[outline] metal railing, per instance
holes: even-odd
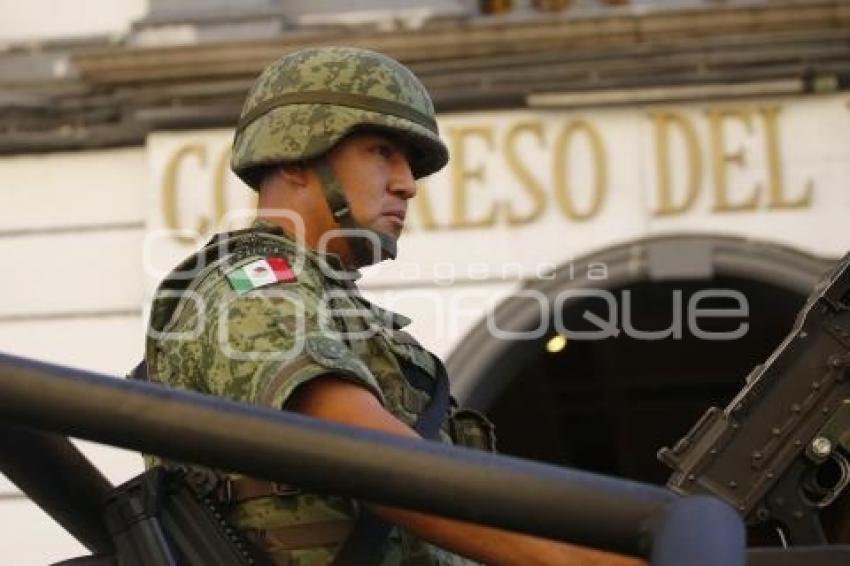
[[[744,527],[736,512],[724,503],[709,497],[681,498],[660,487],[515,458],[338,425],[295,414],[140,382],[133,382],[0,353],[0,419],[13,426],[76,437],[296,485],[309,490],[332,493],[649,558],[653,565],[742,566],[745,562]],[[79,481],[94,493],[102,492],[104,483],[73,456],[63,457],[64,447],[50,452],[79,472]],[[99,544],[96,521],[89,521],[87,536],[90,548]],[[74,513],[53,514],[73,535]],[[4,472],[16,463],[15,455],[7,450],[0,462]],[[31,450],[23,470],[36,470]],[[23,490],[38,492],[37,480]],[[43,502],[49,502],[51,493],[41,493]]]

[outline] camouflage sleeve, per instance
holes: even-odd
[[[213,354],[214,362],[206,373],[207,388],[211,393],[232,399],[281,408],[300,385],[323,375],[332,375],[350,380],[368,389],[385,405],[385,399],[377,381],[365,364],[355,356],[341,339],[324,303],[320,287],[299,281],[291,283],[277,283],[242,294],[234,293],[224,281],[225,290],[218,296],[215,320],[209,320],[206,325],[213,330],[206,335],[215,338],[215,343],[206,345]]]

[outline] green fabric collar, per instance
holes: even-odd
[[[324,253],[309,249],[302,244],[298,242],[288,233],[279,226],[265,219],[257,217],[250,226],[251,230],[285,238],[291,242],[297,248],[316,263],[323,267],[322,271],[324,276],[329,279],[339,282],[353,282],[357,280],[362,276],[359,270],[347,268],[338,255],[330,253]],[[326,265],[329,269],[323,269]]]

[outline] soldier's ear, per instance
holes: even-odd
[[[289,163],[287,164],[282,164],[279,169],[279,173],[286,182],[297,187],[303,187],[307,185],[309,181],[309,176],[308,171],[304,164],[298,163]]]

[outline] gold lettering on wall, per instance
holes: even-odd
[[[814,184],[811,179],[805,182],[803,193],[795,199],[790,199],[785,195],[781,163],[780,140],[778,122],[777,117],[781,110],[780,106],[767,106],[758,109],[763,119],[765,132],[765,143],[768,171],[768,184],[769,194],[768,209],[788,209],[805,208],[811,206]]]
[[[507,223],[512,226],[528,224],[537,220],[544,213],[546,202],[546,195],[542,183],[532,175],[528,168],[522,161],[517,152],[516,142],[521,135],[527,133],[534,136],[538,141],[541,148],[545,148],[543,125],[539,119],[519,122],[511,126],[505,135],[505,157],[508,167],[520,181],[520,185],[530,198],[532,203],[531,209],[525,215],[517,215],[511,206],[507,204]]]
[[[653,123],[656,152],[656,176],[658,180],[658,203],[654,215],[659,216],[680,214],[686,212],[693,206],[700,191],[703,168],[702,157],[698,137],[695,129],[691,122],[683,115],[672,111],[651,112],[650,117]],[[685,144],[687,175],[683,198],[677,202],[675,198],[671,180],[670,136],[674,128],[680,133]]]
[[[188,144],[179,148],[168,160],[165,167],[163,177],[162,210],[165,226],[172,231],[175,240],[182,243],[195,244],[195,235],[188,234],[188,229],[181,227],[179,223],[179,211],[177,190],[180,169],[185,159],[191,157],[196,157],[202,167],[206,165],[207,154],[206,149],[202,144]],[[206,234],[210,227],[209,218],[201,217],[195,230],[197,234]]]
[[[731,202],[728,192],[728,169],[730,164],[743,168],[746,164],[746,155],[743,147],[734,152],[727,149],[725,139],[725,125],[734,119],[743,125],[747,134],[752,134],[752,116],[750,112],[744,109],[734,108],[711,109],[707,113],[709,124],[709,142],[711,150],[715,200],[713,212],[731,212],[752,211],[756,209],[762,187],[756,185],[748,198],[739,202]]]
[[[488,150],[492,150],[494,143],[492,126],[471,126],[460,128],[452,128],[447,133],[452,159],[449,164],[452,187],[452,195],[451,228],[457,229],[490,227],[495,224],[499,206],[495,202],[483,218],[474,219],[469,218],[467,203],[468,195],[468,181],[477,181],[481,185],[486,186],[485,167],[483,163],[471,169],[467,169],[467,142],[476,136],[485,142]]]
[[[631,190],[636,204],[640,203],[648,166],[654,168],[656,182],[651,200],[649,213],[659,217],[713,212],[802,210],[811,207],[815,197],[815,172],[800,173],[801,167],[811,167],[803,156],[792,152],[803,141],[788,137],[794,124],[807,117],[775,100],[752,101],[697,108],[694,104],[643,111],[639,132],[628,132],[655,146],[649,163],[608,161],[606,152],[624,137],[601,137],[609,123],[604,116],[598,122],[564,115],[525,112],[493,116],[485,122],[477,118],[452,120],[444,138],[453,156],[444,173],[418,182],[418,196],[410,204],[415,222],[408,223],[407,230],[424,231],[531,227],[541,222],[553,200],[563,221],[586,221],[598,218],[612,192],[614,175],[623,180],[622,191]],[[159,171],[162,221],[176,242],[194,244],[198,234],[208,234],[236,206],[250,206],[250,199],[238,192],[228,168],[230,153],[218,137],[191,136],[170,147],[167,154],[158,153],[154,171]],[[497,178],[503,169],[508,178]],[[511,192],[496,190],[503,186]]]
[[[553,180],[555,199],[562,211],[568,218],[578,221],[587,221],[596,215],[602,206],[607,190],[607,169],[606,156],[601,136],[593,125],[583,120],[579,120],[570,123],[560,131],[554,142]],[[590,144],[594,174],[594,182],[590,206],[584,211],[577,210],[573,201],[571,188],[568,181],[567,161],[571,142],[574,136],[580,133],[585,134]]]

